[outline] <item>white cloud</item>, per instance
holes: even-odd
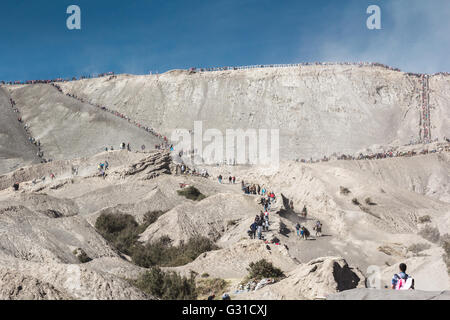
[[[360,8],[350,8],[342,18],[338,27],[342,32],[342,37],[336,37],[337,32],[330,30],[320,36],[310,40],[317,47],[318,61],[360,61],[381,62],[401,69],[408,72],[415,72],[432,73],[442,71],[450,71],[450,19],[450,1],[444,0],[423,1],[415,0],[392,0],[377,3],[382,7],[382,30],[350,30],[353,28],[346,28],[345,23],[354,25],[352,19]],[[360,28],[367,28],[363,23]],[[365,15],[365,10],[359,14]]]

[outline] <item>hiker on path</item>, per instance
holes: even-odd
[[[251,239],[255,239],[256,235],[257,225],[257,223],[255,222],[251,224],[250,229],[250,237]]]
[[[394,275],[391,282],[392,286],[392,289],[397,290],[414,290],[414,279],[406,273],[406,271],[407,267],[405,263],[401,263],[399,266],[400,273]]]
[[[297,234],[297,236],[300,236],[301,226],[298,222],[295,227]]]
[[[314,226],[315,234],[315,235],[321,237],[322,235],[322,223],[318,220],[316,223],[315,228]]]
[[[302,210],[301,214],[305,219],[307,216],[307,210],[306,205],[305,205]]]
[[[301,229],[301,235],[304,240],[308,240],[308,238],[310,235],[310,233],[308,229],[304,226],[302,226]]]

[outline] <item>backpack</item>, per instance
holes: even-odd
[[[397,275],[398,279],[395,288],[397,290],[408,290],[413,288],[414,284],[414,279],[408,275],[406,275],[406,279],[401,278],[397,273]]]

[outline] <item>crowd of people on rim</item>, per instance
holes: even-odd
[[[211,72],[216,71],[239,70],[243,70],[259,68],[274,68],[291,67],[314,66],[331,66],[335,65],[350,66],[356,66],[360,67],[369,66],[381,67],[393,71],[402,72],[399,68],[395,68],[381,63],[371,62],[303,62],[305,63],[277,64],[264,64],[244,66],[231,66],[213,67],[199,68],[193,67],[186,69],[191,72]],[[19,80],[13,81],[0,81],[0,84],[17,85],[32,84],[36,84],[40,83],[47,84],[59,82],[66,82],[86,79],[99,78],[109,76],[111,80],[116,77],[115,72],[105,72],[107,73],[94,74],[90,74],[86,76],[75,77],[67,78],[68,79],[61,78],[42,80],[31,80],[23,81]],[[449,76],[450,72],[438,72],[430,75],[433,76],[442,75],[445,76]],[[410,76],[422,77],[425,74],[414,73],[410,72],[405,73]],[[154,74],[151,70],[148,74]],[[159,74],[159,71],[154,73]]]
[[[334,154],[330,156],[325,156],[320,159],[316,159],[310,158],[309,160],[303,159],[296,159],[297,162],[306,163],[311,163],[326,162],[332,160],[373,160],[390,158],[407,157],[412,157],[416,156],[429,154],[446,152],[450,152],[450,139],[444,137],[444,144],[431,149],[425,148],[418,152],[414,151],[400,151],[390,150],[382,152],[368,154],[350,155],[340,155]],[[435,140],[429,142],[429,143],[438,142],[436,138]]]
[[[49,84],[57,82],[66,82],[79,80],[88,79],[99,78],[109,76],[111,79],[111,77],[115,77],[115,73],[113,72],[107,72],[105,73],[101,73],[96,75],[94,74],[90,74],[87,76],[81,76],[77,78],[78,77],[73,77],[69,79],[60,78],[50,79],[32,80],[22,81],[18,80],[14,81],[0,81],[0,84],[16,85],[35,84]]]

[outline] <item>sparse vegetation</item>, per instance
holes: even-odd
[[[343,195],[347,195],[351,193],[351,192],[348,188],[341,186],[340,187],[340,193]]]
[[[264,259],[258,260],[260,261],[250,263],[247,269],[249,272],[248,277],[247,275],[248,280],[254,280],[258,281],[264,278],[272,278],[279,279],[285,277],[285,276],[282,270],[276,267],[270,262]]]
[[[220,297],[222,294],[226,292],[229,286],[229,282],[223,279],[218,278],[215,278],[211,279],[201,279],[197,281],[197,292],[199,296],[200,297],[204,297],[208,296],[212,293],[214,293],[216,297]]]
[[[157,221],[157,219],[165,213],[166,212],[162,211],[158,210],[159,211],[150,211],[144,214],[144,224],[146,224],[148,226],[152,224]]]
[[[191,262],[203,253],[218,249],[218,247],[208,238],[199,236],[192,238],[186,243],[182,243],[178,246],[173,246],[169,238],[165,237],[154,243],[150,243],[145,245],[137,244],[135,249],[133,250],[132,259],[139,266],[147,268],[156,265],[164,267],[174,267],[184,265]]]
[[[431,222],[431,217],[428,215],[423,216],[419,217],[418,221],[420,222],[418,223],[424,224],[422,223],[427,223]]]
[[[198,236],[190,239],[187,243],[182,243],[178,246],[173,246],[169,237],[161,237],[157,242],[144,245],[138,241],[140,234],[163,213],[159,211],[147,213],[143,224],[139,225],[131,215],[113,214],[102,214],[97,220],[95,226],[99,232],[114,248],[123,253],[130,256],[135,264],[146,268],[158,265],[158,266],[171,267],[184,265],[194,260],[201,254],[205,252],[218,249],[218,247],[208,238]]]
[[[352,201],[353,204],[359,206],[360,204],[360,203],[357,198],[353,198]]]
[[[392,255],[392,248],[388,246],[382,246],[378,247],[378,250],[383,253],[390,256]]]
[[[415,243],[417,244],[413,244],[408,247],[408,251],[409,251],[417,255],[421,252],[430,248],[432,246],[426,243]]]
[[[204,273],[200,276],[203,278],[208,278],[210,275],[208,273]]]
[[[238,221],[236,220],[230,220],[228,221],[227,222],[227,227],[230,227],[236,225]]]
[[[373,202],[370,197],[368,197],[365,199],[365,203],[368,205],[373,206],[377,204]]]
[[[438,243],[440,239],[440,234],[439,230],[435,227],[429,226],[431,225],[426,225],[419,233],[423,238],[429,241],[434,243]]]
[[[158,267],[151,267],[150,270],[140,276],[137,280],[133,281],[133,284],[144,292],[164,300],[194,300],[198,297],[195,279],[195,275],[193,274],[189,277],[180,276],[178,273],[172,272],[164,272]]]
[[[447,270],[450,275],[450,238],[449,234],[446,234],[441,237],[441,245],[445,252],[443,256],[444,262],[445,262],[447,266]]]
[[[92,261],[92,260],[83,249],[79,248],[77,248],[77,249],[73,251],[73,253],[78,259],[81,264],[86,263]]]
[[[180,196],[184,196],[185,197],[188,199],[195,201],[200,201],[206,198],[206,196],[201,193],[198,189],[193,186],[190,186],[186,188],[181,190],[177,190],[177,192]]]
[[[146,225],[139,226],[139,225],[135,220],[133,216],[125,214],[107,214],[103,213],[96,219],[95,227],[102,236],[114,247],[118,250],[128,255],[131,255],[138,239],[139,234],[145,231]]]

